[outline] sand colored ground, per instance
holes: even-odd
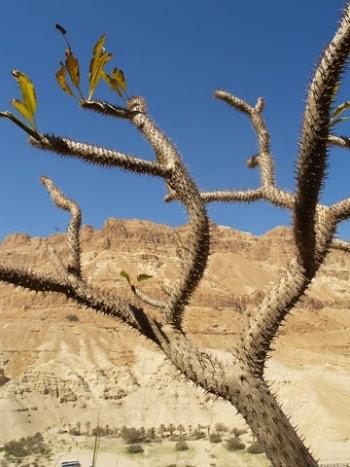
[[[39,431],[56,444],[58,432],[69,425],[95,423],[99,409],[103,425],[146,427],[168,424],[210,424],[223,422],[230,426],[242,427],[245,423],[228,403],[210,398],[182,378],[154,347],[115,321],[76,306],[57,295],[33,295],[5,286],[0,286],[0,444]],[[266,375],[283,406],[320,460],[350,460],[350,291],[348,287],[350,255],[338,252],[332,254],[311,288],[310,295],[289,318],[276,343],[276,350],[269,362]],[[188,309],[185,325],[191,336],[198,344],[231,358],[230,350],[239,337],[242,308],[236,297],[251,296],[258,306],[261,293],[266,293],[274,280],[279,277],[294,250],[288,229],[276,229],[260,238],[213,226],[214,248],[205,277]],[[122,268],[134,275],[143,272],[154,275],[145,288],[156,296],[160,296],[159,280],[169,286],[181,270],[179,238],[187,236],[183,228],[176,233],[168,227],[134,221],[123,222],[110,219],[100,232],[86,226],[83,231],[83,271],[97,286],[127,294],[127,286],[119,274]],[[58,253],[63,252],[63,235],[54,235],[48,241],[15,234],[0,245],[0,250],[5,260],[20,265],[30,265],[44,271],[53,270],[47,252],[47,242],[52,243]],[[122,467],[130,458],[117,465],[111,453],[101,451],[101,461]],[[200,458],[195,466],[205,466],[208,459]],[[143,459],[132,458],[132,462],[147,462]],[[69,315],[75,315],[77,321],[68,320]],[[79,450],[76,455],[86,456]]]

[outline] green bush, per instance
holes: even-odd
[[[215,429],[217,433],[223,433],[229,431],[229,429],[225,424],[221,423],[216,423],[215,425]]]
[[[198,429],[197,429],[192,432],[192,437],[197,440],[200,439],[204,439],[206,436],[205,432],[202,431]]]
[[[127,447],[127,452],[131,454],[143,453],[144,451],[143,447],[139,444],[132,444]]]
[[[39,432],[32,436],[23,437],[18,440],[14,440],[10,441],[3,446],[3,451],[4,449],[6,459],[12,460],[24,458],[30,455],[40,455],[40,457],[49,457],[51,453],[50,447],[45,443],[42,435]]]
[[[231,438],[233,437],[226,439],[224,446],[227,450],[231,451],[242,450],[245,448],[245,444],[238,438]]]
[[[220,443],[222,440],[222,438],[220,434],[214,432],[209,435],[209,441],[212,443]]]
[[[71,322],[78,322],[79,320],[78,316],[74,314],[68,314],[67,316],[66,314],[66,319]]]
[[[260,454],[265,452],[262,446],[259,442],[253,442],[247,449],[248,452],[252,454]]]
[[[189,447],[186,441],[182,440],[180,441],[178,441],[175,446],[176,451],[185,451],[189,449]]]
[[[235,427],[231,430],[231,434],[235,434],[234,435],[236,438],[239,437],[243,434],[247,433],[249,431],[246,429],[239,429]]]
[[[144,438],[139,430],[132,428],[123,427],[121,430],[120,435],[126,444],[134,444],[142,442]]]

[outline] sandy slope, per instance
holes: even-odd
[[[3,442],[40,431],[55,439],[59,430],[69,425],[95,423],[99,408],[103,425],[147,427],[170,423],[187,425],[225,423],[231,427],[243,426],[244,422],[227,403],[209,398],[177,374],[172,367],[151,345],[112,320],[78,308],[56,295],[32,295],[7,287],[0,287],[0,411],[2,418],[0,438]],[[267,376],[285,409],[318,456],[323,460],[350,459],[350,292],[348,288],[350,257],[336,252],[330,258],[312,287],[310,296],[321,301],[321,309],[315,309],[313,301],[306,302],[291,316],[276,343],[276,351],[268,366]],[[247,295],[259,301],[258,292],[266,292],[270,285],[281,273],[293,251],[288,229],[277,229],[260,238],[213,226],[215,251],[211,257],[205,278],[195,295],[186,318],[186,328],[201,346],[228,353],[238,338],[240,326],[240,314],[236,298]],[[88,227],[83,230],[83,263],[85,274],[99,286],[128,293],[119,273],[122,268],[134,275],[143,271],[155,276],[146,287],[156,295],[162,294],[157,284],[160,280],[169,285],[181,270],[179,238],[186,238],[186,231],[180,228],[176,234],[168,227],[145,223],[109,220],[101,232]],[[14,261],[21,266],[30,264],[43,271],[52,269],[46,248],[48,240],[61,253],[64,245],[62,236],[56,235],[47,240],[18,235],[8,238],[0,247],[4,261]],[[66,319],[69,314],[77,315],[79,321],[71,322]]]

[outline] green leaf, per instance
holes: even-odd
[[[95,46],[93,51],[93,55],[92,59],[90,63],[89,74],[89,92],[88,99],[91,99],[97,85],[102,77],[104,66],[112,59],[112,54],[104,52],[104,45],[106,36],[105,34],[100,37]]]
[[[116,80],[111,76],[104,71],[102,71],[102,78],[112,90],[116,91],[120,97],[123,97],[123,95],[119,88],[119,86]]]
[[[70,48],[66,48],[66,58],[65,65],[72,82],[75,87],[79,90],[81,89],[79,87],[80,81],[79,62],[72,52]]]
[[[335,110],[332,115],[332,119],[340,115],[346,110],[350,108],[350,101],[346,101],[338,106]]]
[[[129,275],[126,271],[122,270],[120,273],[120,276],[124,278],[128,283],[131,286],[132,285],[131,280]]]
[[[60,61],[61,67],[58,71],[57,71],[55,75],[59,85],[62,89],[63,91],[72,96],[74,96],[74,94],[69,86],[66,81],[66,69],[63,63],[61,62]]]
[[[33,124],[32,116],[30,112],[23,102],[16,99],[12,99],[11,102],[12,106],[28,121],[32,124]]]
[[[112,76],[117,82],[121,89],[125,92],[127,91],[127,86],[125,78],[124,73],[121,69],[115,68],[112,71]]]
[[[22,105],[26,108],[26,112],[30,119],[26,118],[30,121],[35,129],[35,115],[37,103],[36,95],[34,86],[31,80],[23,73],[17,70],[13,70],[12,73],[19,85],[23,100]],[[17,110],[18,110],[18,104],[13,104]],[[19,103],[20,101],[15,100]],[[23,112],[21,111],[21,112],[23,116]],[[24,110],[22,106],[22,110]]]
[[[141,274],[137,275],[137,281],[139,282],[152,278],[153,276],[143,273],[144,274]]]

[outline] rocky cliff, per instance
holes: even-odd
[[[104,424],[112,426],[157,426],[163,423],[214,423],[221,421],[231,426],[242,426],[243,422],[226,402],[213,400],[182,378],[152,345],[114,320],[77,306],[56,294],[33,294],[8,286],[0,285],[0,409],[2,416],[0,435],[3,441],[39,431],[57,431],[70,424],[95,422],[98,408]],[[286,409],[319,455],[326,457],[329,450],[341,457],[350,452],[350,291],[348,285],[350,266],[350,255],[333,251],[316,279],[309,293],[289,318],[276,344],[276,351],[268,366],[267,375]],[[188,309],[185,326],[193,339],[201,345],[222,352],[229,352],[236,341],[240,330],[240,319],[248,302],[257,306],[286,266],[294,251],[293,240],[289,229],[279,227],[260,237],[211,224],[212,252],[205,276]],[[124,221],[109,219],[100,231],[86,225],[82,231],[82,261],[84,276],[96,286],[122,294],[131,294],[126,283],[119,273],[125,269],[132,277],[144,272],[152,276],[142,287],[154,297],[164,296],[160,285],[171,286],[181,273],[181,264],[186,255],[187,231],[185,227],[175,229],[142,221]],[[64,252],[64,235],[58,234],[45,238],[34,238],[24,234],[13,234],[0,243],[1,261],[45,271],[55,270],[47,250],[50,244],[59,254]]]

